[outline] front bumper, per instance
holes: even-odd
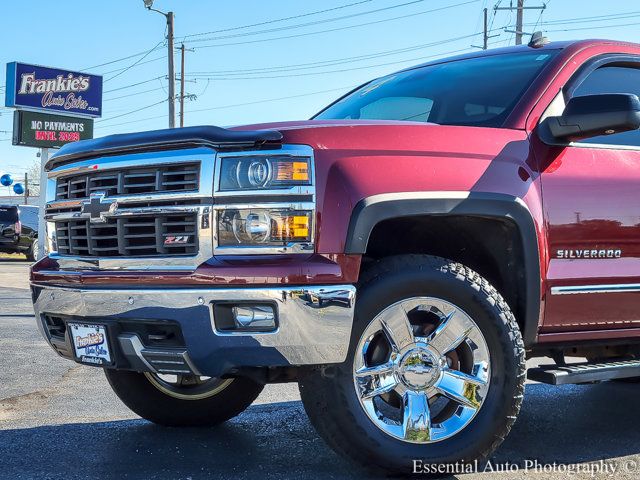
[[[346,358],[354,315],[355,289],[352,285],[246,288],[178,289],[97,289],[56,287],[32,284],[34,307],[39,327],[45,339],[63,357],[75,359],[72,344],[66,329],[66,321],[74,321],[106,325],[115,359],[112,368],[169,373],[162,368],[182,369],[206,376],[221,376],[243,367],[267,367],[342,363]],[[223,332],[217,331],[214,320],[214,304],[224,302],[272,304],[276,307],[277,329],[271,332],[260,333]],[[139,334],[142,325],[163,325],[178,325],[180,341],[165,345],[158,341],[149,346]],[[62,325],[56,330],[52,330],[46,319],[56,317]]]

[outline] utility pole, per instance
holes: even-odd
[[[168,12],[166,15],[167,20],[168,54],[169,80],[168,91],[169,113],[169,128],[175,128],[175,81],[174,58],[174,16],[173,12]]]
[[[475,48],[480,48],[484,50],[488,50],[488,40],[491,38],[499,36],[500,35],[489,35],[488,18],[488,9],[484,7],[483,12],[483,43],[482,47],[475,45],[470,45]]]
[[[516,23],[515,45],[522,45],[523,25],[523,18],[524,0],[517,0]]]
[[[515,45],[522,45],[522,36],[531,34],[523,31],[523,20],[524,10],[546,10],[546,3],[541,6],[536,6],[526,7],[524,4],[524,0],[517,0],[517,5],[515,8],[513,5],[513,0],[512,0],[509,7],[494,7],[494,11],[502,10],[506,10],[511,11],[516,10],[516,30],[505,30],[506,33],[515,33]]]
[[[488,9],[484,7],[483,12],[483,27],[484,25],[483,32],[483,50],[487,50],[488,46]]]
[[[185,94],[184,96],[185,74],[185,47],[183,42],[180,49],[181,51],[181,64],[180,87],[180,128],[184,127],[184,102]]]
[[[28,173],[25,172],[24,181],[24,195],[25,205],[28,205],[29,188],[28,181]]]

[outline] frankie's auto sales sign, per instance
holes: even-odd
[[[5,106],[28,110],[34,110],[65,113],[71,115],[94,117],[100,117],[102,109],[102,77],[72,71],[13,62],[7,64],[7,69]]]

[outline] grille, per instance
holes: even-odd
[[[193,254],[197,253],[197,214],[179,214],[150,216],[110,218],[106,223],[91,223],[87,219],[56,222],[56,237],[59,255],[114,257]]]
[[[152,167],[132,168],[114,171],[93,171],[81,174],[59,178],[57,182],[56,195],[56,200],[76,199],[89,197],[91,193],[99,191],[106,192],[107,196],[141,194],[159,192],[184,192],[197,190],[199,179],[199,163],[182,163],[175,165],[161,165]]]

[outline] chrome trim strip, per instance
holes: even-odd
[[[557,295],[583,294],[602,293],[621,293],[640,292],[640,284],[604,284],[602,285],[569,286],[557,286],[551,288],[551,295]]]
[[[636,151],[640,150],[639,146],[626,145],[616,144],[606,144],[592,143],[576,142],[572,142],[567,145],[571,147],[582,148],[602,149],[611,150],[617,150]]]
[[[300,286],[250,288],[142,289],[81,289],[32,284],[32,286],[42,288],[35,301],[36,318],[42,319],[44,314],[59,315],[83,318],[97,317],[104,318],[115,316],[126,319],[129,313],[134,320],[137,312],[147,309],[164,310],[162,318],[188,324],[191,319],[185,317],[185,312],[192,308],[212,305],[215,301],[269,303],[277,305],[278,327],[277,332],[259,333],[221,333],[216,331],[212,308],[208,308],[211,325],[205,325],[202,334],[226,338],[225,342],[245,342],[249,337],[262,347],[275,349],[292,365],[339,363],[346,359],[354,316],[356,288],[352,285]]]
[[[166,193],[153,194],[129,195],[124,196],[114,195],[106,197],[110,200],[115,200],[119,204],[123,204],[153,202],[164,202],[187,201],[192,201],[200,199],[205,199],[211,202],[211,197],[205,194],[197,192],[184,192]],[[78,199],[54,201],[47,203],[47,209],[77,208],[78,210],[81,208],[83,200],[87,200],[87,198],[82,199]]]
[[[112,212],[106,212],[101,215],[106,219],[134,216],[159,215],[177,213],[194,213],[198,212],[203,208],[211,208],[196,205],[186,206],[168,206],[146,207],[136,207],[127,209],[117,208]],[[57,214],[53,214],[45,215],[45,219],[50,222],[70,220],[89,219],[91,214],[79,212],[65,212]],[[116,197],[106,197],[111,199]]]
[[[97,164],[99,166],[98,171],[129,168],[134,167],[173,164],[179,164],[185,162],[203,161],[207,156],[211,160],[208,165],[210,169],[210,174],[209,178],[212,178],[215,152],[211,149],[207,148],[192,148],[181,150],[172,149],[170,150],[139,153],[121,154],[114,156],[106,156],[84,160],[78,160],[70,164],[57,167],[52,170],[48,173],[48,178],[53,179],[62,176],[73,175],[79,173],[85,173],[94,169]]]

